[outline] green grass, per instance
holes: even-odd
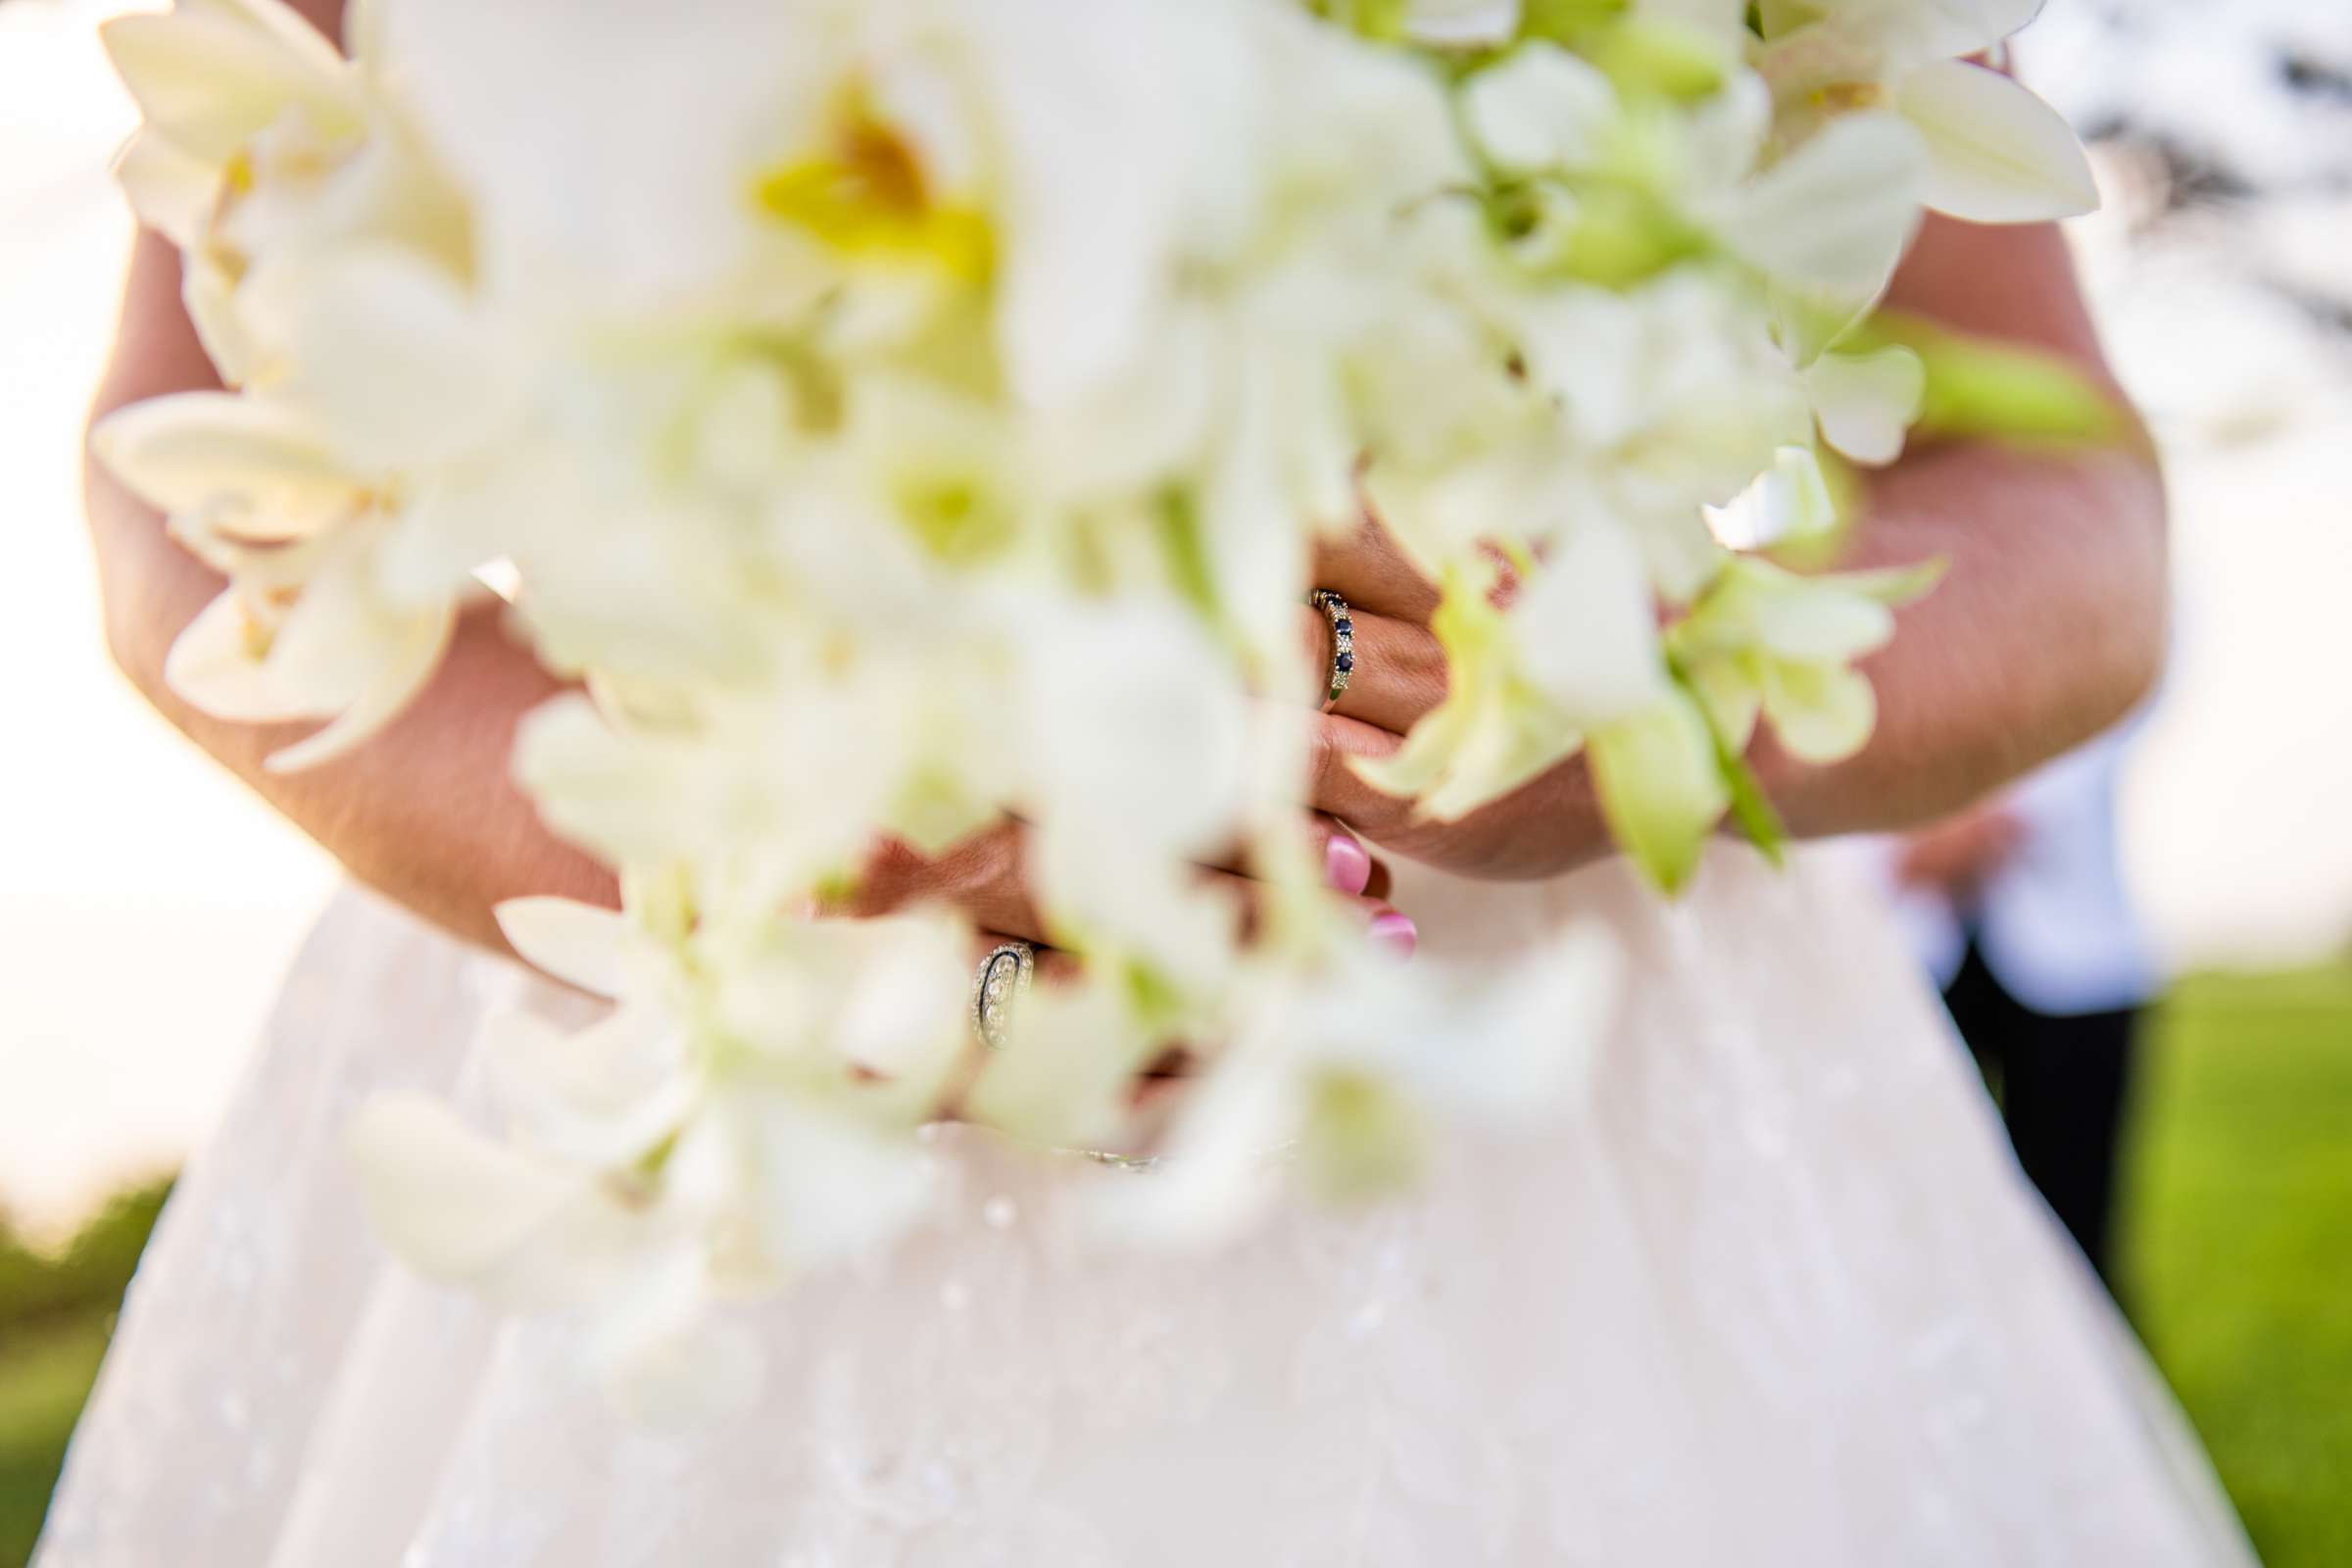
[[[51,1257],[30,1250],[0,1230],[0,1564],[21,1565],[29,1555],[74,1425],[104,1352],[124,1287],[161,1206],[166,1190],[161,1186],[120,1199],[86,1229],[63,1256]]]
[[[2204,977],[2183,984],[2157,1016],[2143,1059],[2125,1177],[2122,1278],[2134,1320],[2197,1425],[2270,1568],[2337,1568],[2352,1563],[2352,968],[2258,977]],[[103,1351],[122,1287],[162,1199],[160,1189],[120,1201],[61,1259],[42,1258],[0,1237],[0,1568],[16,1568],[28,1553],[74,1420]]]
[[[2197,1425],[2269,1568],[2336,1568],[2352,1562],[2352,969],[2265,977],[2209,977],[2182,985],[2163,1012],[2145,1057],[2127,1174],[2123,1280],[2135,1322]]]

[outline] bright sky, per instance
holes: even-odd
[[[0,793],[9,832],[0,870],[0,1203],[39,1224],[64,1218],[121,1178],[171,1168],[216,1115],[296,944],[334,882],[331,864],[151,714],[117,677],[103,653],[88,553],[79,522],[79,424],[103,354],[129,225],[103,171],[130,117],[90,33],[91,9],[45,0],[0,3],[0,519],[13,557],[0,603],[0,658],[11,736]]]
[[[78,426],[103,349],[128,227],[102,169],[130,121],[89,32],[102,7],[87,0],[13,0],[0,6],[0,521],[15,552],[0,621],[11,765],[0,771],[0,808],[14,827],[0,870],[0,1206],[54,1229],[124,1176],[169,1168],[217,1116],[295,944],[333,885],[333,867],[147,712],[106,663],[77,507]],[[2148,405],[2171,451],[2188,643],[2164,710],[2136,761],[2127,813],[2130,856],[2144,906],[2176,961],[2278,962],[2346,951],[2352,917],[2352,681],[2342,678],[2346,591],[2351,588],[2352,338],[2324,344],[2307,318],[2234,280],[2218,258],[2257,255],[2273,275],[2341,280],[2352,242],[2352,197],[2282,200],[2211,239],[2152,256],[2126,248],[2120,215],[2082,234],[2094,290],[2124,375]],[[2081,38],[2040,56],[2094,98]],[[2276,127],[2205,103],[2198,124]],[[2255,53],[2228,77],[2252,82],[2263,69]]]

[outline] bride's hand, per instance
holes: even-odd
[[[1456,874],[1497,880],[1535,879],[1562,873],[1609,852],[1588,772],[1576,759],[1459,821],[1444,822],[1420,816],[1411,804],[1373,789],[1349,765],[1356,758],[1384,758],[1400,747],[1406,731],[1446,696],[1446,656],[1429,627],[1440,594],[1375,522],[1367,521],[1353,536],[1317,547],[1314,587],[1337,593],[1350,609],[1354,658],[1348,685],[1331,711],[1317,716],[1311,755],[1308,803],[1383,848]],[[1333,655],[1331,629],[1322,612],[1302,605],[1299,621],[1303,654],[1319,679],[1328,674]]]
[[[1036,982],[1048,985],[1069,982],[1079,971],[1079,959],[1051,946],[1051,935],[1031,894],[1024,867],[1026,829],[1018,821],[1007,821],[960,843],[943,855],[928,858],[902,841],[886,840],[869,857],[848,898],[821,912],[844,917],[875,917],[927,903],[950,903],[971,916],[982,932],[974,962],[1001,942],[1019,941],[1034,947]],[[1363,924],[1366,941],[1407,957],[1418,942],[1414,922],[1385,902],[1389,873],[1355,837],[1328,818],[1310,815],[1305,825],[1312,845],[1319,852],[1331,897]],[[1192,1056],[1172,1049],[1139,1075],[1134,1094],[1139,1108],[1163,1097],[1192,1072]],[[1258,894],[1244,865],[1238,863],[1200,868],[1203,881],[1229,895],[1244,925],[1254,919]]]
[[[868,858],[846,897],[822,912],[849,917],[874,917],[927,903],[949,903],[968,914],[983,931],[1048,948],[1053,937],[1033,899],[1025,867],[1026,827],[1008,820],[959,843],[942,855],[927,856],[899,840],[884,840]],[[1305,830],[1324,866],[1331,897],[1362,923],[1367,941],[1407,956],[1418,941],[1414,923],[1385,901],[1389,874],[1352,834],[1326,817],[1309,816]],[[1200,867],[1203,883],[1230,896],[1244,925],[1253,920],[1259,894],[1245,865],[1238,862]]]

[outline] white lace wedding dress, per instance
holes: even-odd
[[[38,1568],[636,1568],[640,1565],[1522,1565],[2051,1568],[2243,1564],[2252,1556],[2181,1422],[2082,1261],[2022,1182],[1965,1056],[1872,904],[1819,864],[1776,876],[1727,848],[1687,904],[1663,907],[1607,866],[1544,889],[1496,889],[1420,878],[1399,891],[1433,951],[1500,944],[1575,909],[1613,920],[1635,956],[1633,986],[1588,1102],[1535,1143],[1465,1143],[1416,1201],[1353,1216],[1298,1213],[1207,1262],[1108,1253],[1080,1240],[1071,1198],[1090,1182],[1152,1179],[1074,1161],[1041,1167],[962,1131],[953,1210],[875,1273],[813,1282],[764,1314],[772,1370],[751,1411],[692,1436],[630,1428],[576,1380],[563,1324],[497,1320],[391,1266],[361,1223],[338,1137],[349,1111],[383,1085],[463,1086],[468,1023],[490,1001],[535,983],[354,895],[317,932],[227,1126],[187,1173],[144,1264],[53,1510]]]

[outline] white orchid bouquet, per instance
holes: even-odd
[[[582,1035],[506,1016],[485,1044],[510,1123],[494,1138],[420,1099],[373,1105],[355,1134],[378,1221],[412,1260],[510,1302],[583,1307],[616,1388],[724,1387],[743,1349],[707,1304],[882,1243],[919,1214],[935,1183],[921,1131],[967,1068],[973,931],[952,912],[819,919],[879,838],[934,853],[1016,815],[1040,907],[1083,977],[1028,995],[962,1112],[1047,1149],[1121,1148],[1131,1076],[1177,1041],[1213,1046],[1151,1177],[1105,1183],[1111,1223],[1135,1234],[1209,1234],[1263,1199],[1263,1153],[1345,1195],[1406,1172],[1433,1114],[1522,1108],[1565,1081],[1607,989],[1606,941],[1579,932],[1486,969],[1385,963],[1331,907],[1298,823],[1313,694],[1300,690],[1297,618],[1314,539],[1375,516],[1442,589],[1448,695],[1368,781],[1456,819],[1583,752],[1619,842],[1664,887],[1680,885],[1726,812],[1769,843],[1771,815],[1740,760],[1760,722],[1799,759],[1841,759],[1867,738],[1875,704],[1852,661],[1883,644],[1917,575],[1798,575],[1728,544],[1833,528],[1843,465],[1894,459],[1928,381],[1919,355],[1864,328],[1924,207],[1984,220],[2041,220],[2091,203],[2087,166],[2058,117],[1976,56],[2030,20],[2035,0],[384,0],[354,6],[341,52],[272,0],[188,0],[108,24],[107,44],[146,117],[119,171],[138,213],[184,251],[186,302],[226,389],[160,398],[110,417],[97,449],[228,585],[174,647],[168,678],[200,709],[237,719],[325,721],[270,765],[300,769],[363,744],[419,691],[468,607],[503,598],[514,634],[574,687],[523,725],[514,766],[550,827],[619,873],[623,909],[525,899],[501,914],[523,956],[613,1005]],[[1191,867],[1237,843],[1270,888],[1249,934]]]

